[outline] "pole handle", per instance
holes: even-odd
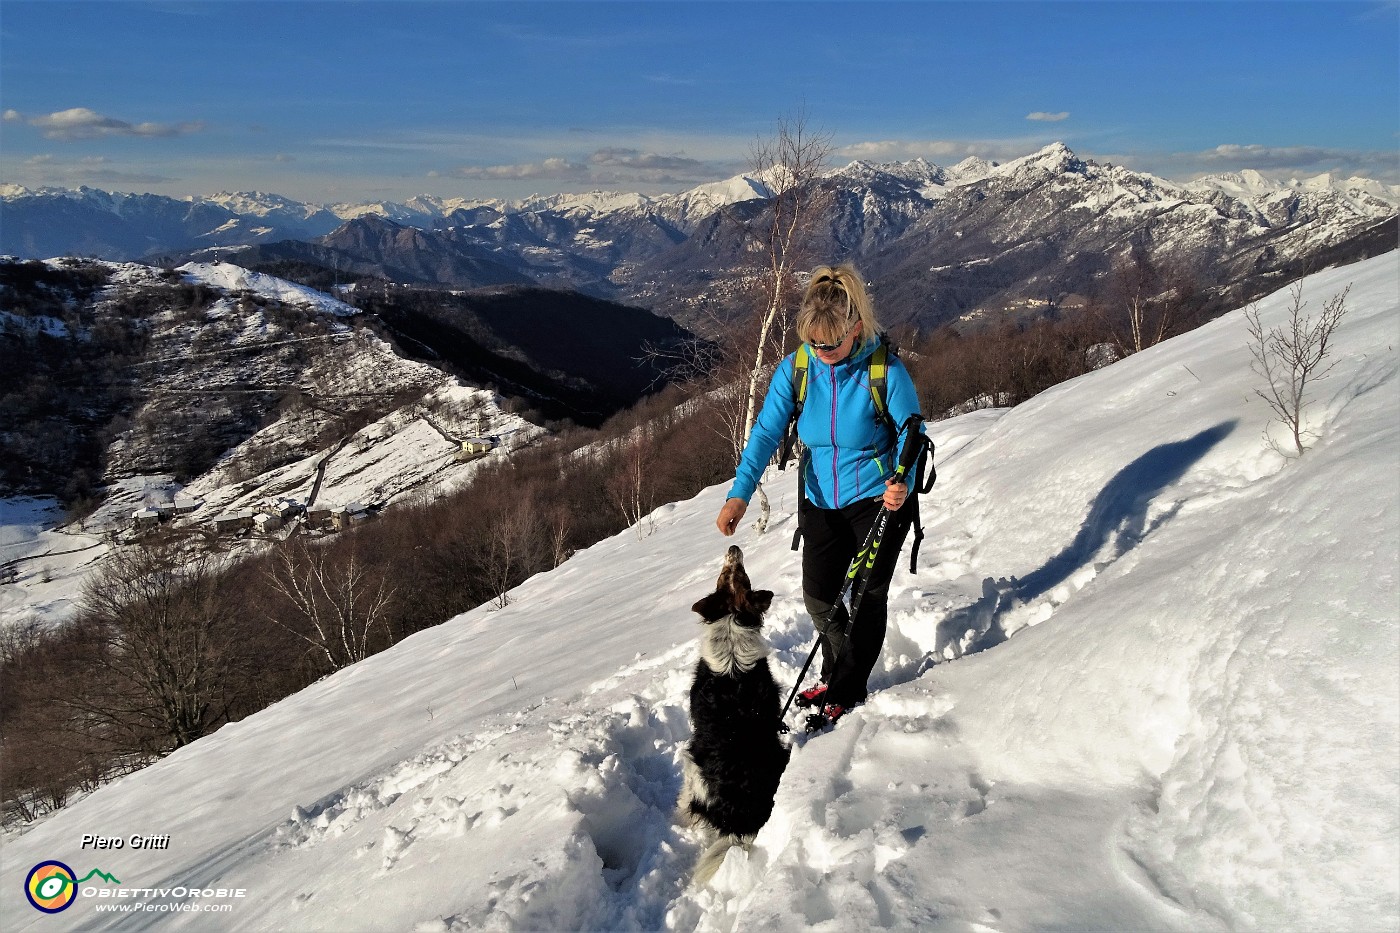
[[[895,472],[895,482],[906,482],[905,477],[917,461],[923,450],[927,440],[919,428],[923,422],[922,416],[916,413],[909,416],[900,430],[906,435]]]
[[[909,482],[906,477],[924,450],[924,444],[928,444],[928,439],[918,427],[924,423],[924,415],[911,415],[904,420],[904,426],[899,429],[904,435],[904,447],[899,450],[899,465],[895,466],[895,483]]]

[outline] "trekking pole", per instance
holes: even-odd
[[[876,534],[878,519],[871,527],[862,546],[853,558],[840,591],[833,605],[833,611],[842,604],[849,593],[870,549]],[[822,634],[818,632],[817,637],[797,678],[778,719],[782,730],[786,731],[784,723],[786,715],[810,667],[821,644]]]
[[[883,506],[871,527],[862,546],[853,559],[833,607],[841,606],[859,578],[860,584],[849,606],[846,627],[848,633],[864,595],[880,544],[894,510]],[[895,482],[908,482],[905,478],[922,453],[926,439],[918,429],[924,420],[919,414],[913,414],[905,421],[902,431],[908,432],[894,476]],[[798,676],[780,715],[779,720],[781,725],[820,646],[822,636],[820,632]],[[786,725],[780,727],[786,732]]]

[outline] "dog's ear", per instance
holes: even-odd
[[[692,611],[700,615],[705,622],[712,622],[729,614],[728,595],[720,592],[714,592],[693,604]]]
[[[750,609],[758,614],[762,614],[767,612],[771,604],[774,594],[772,591],[764,590],[754,590],[749,592],[747,601]]]

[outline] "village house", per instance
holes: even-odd
[[[306,526],[310,529],[317,529],[325,527],[331,524],[333,519],[334,507],[322,505],[313,507],[306,510]]]
[[[175,513],[181,515],[192,513],[202,506],[202,500],[187,496],[177,495],[174,500],[173,505]]]
[[[224,514],[215,518],[212,523],[216,532],[221,534],[234,532],[254,527],[254,514],[250,511],[243,510]]]
[[[462,441],[456,457],[460,461],[470,461],[486,455],[500,444],[500,439],[494,436],[472,438]]]
[[[368,520],[370,514],[367,508],[359,503],[352,503],[332,511],[332,521],[336,530],[344,530],[355,524]]]

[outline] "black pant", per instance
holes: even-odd
[[[867,681],[882,649],[887,623],[888,590],[913,514],[911,502],[891,516],[849,634],[844,632],[848,618],[845,606],[835,604],[853,559],[883,507],[880,499],[863,500],[840,509],[821,509],[803,498],[798,512],[803,541],[802,565],[804,602],[819,634],[822,654],[822,680],[828,684],[827,702],[848,706],[864,701],[867,694]]]

